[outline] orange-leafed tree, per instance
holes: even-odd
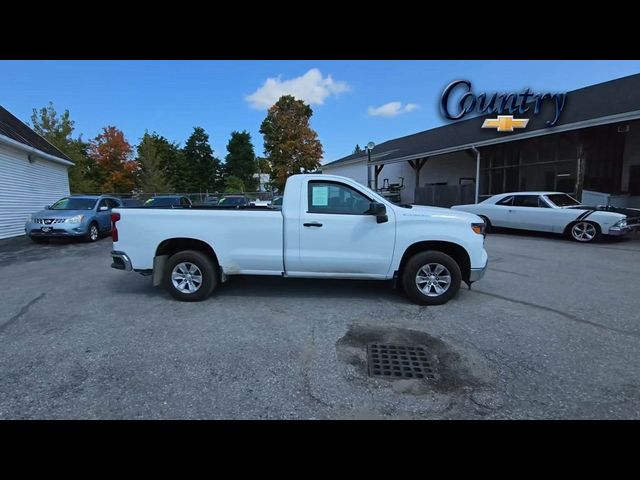
[[[310,127],[310,119],[313,113],[311,107],[290,95],[283,95],[273,106],[269,108],[267,116],[261,124],[260,131],[264,137],[264,150],[271,169],[271,183],[282,192],[288,177],[294,174],[315,171],[319,166],[324,151],[315,131]]]
[[[113,126],[103,127],[103,131],[90,142],[89,154],[99,168],[99,178],[101,191],[115,193],[130,193],[136,186],[139,169],[138,162],[132,158],[132,147],[127,141],[122,131]]]

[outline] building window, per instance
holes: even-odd
[[[630,167],[629,172],[629,183],[628,190],[630,195],[636,196],[640,196],[640,165],[635,165]]]
[[[485,198],[496,194],[517,191],[532,191],[536,190],[559,191],[571,194],[576,194],[577,172],[577,148],[572,138],[566,137],[561,134],[556,134],[486,147],[481,155],[481,171],[480,196]]]

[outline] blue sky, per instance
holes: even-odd
[[[123,130],[131,144],[136,144],[145,130],[155,131],[173,141],[183,144],[194,126],[202,126],[209,134],[213,148],[220,156],[226,154],[226,144],[232,130],[249,130],[258,154],[262,155],[262,139],[258,129],[271,99],[282,93],[292,92],[310,102],[314,111],[312,122],[325,149],[324,162],[350,154],[357,142],[362,146],[371,140],[377,143],[445,124],[436,106],[443,88],[454,79],[471,80],[475,92],[518,92],[528,86],[534,91],[565,91],[640,72],[640,61],[306,61],[0,61],[0,104],[24,121],[29,121],[32,108],[45,106],[51,100],[59,111],[68,109],[76,123],[76,133],[82,133],[85,139],[95,137],[103,126],[114,125]]]

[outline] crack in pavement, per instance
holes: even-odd
[[[629,331],[608,326],[576,317],[567,313],[553,308],[521,300],[518,300],[496,294],[490,293],[475,289],[469,291],[476,293],[500,299],[506,301],[515,303],[550,312],[575,322],[592,326],[601,329],[610,331],[624,335],[640,338],[640,332]]]
[[[42,293],[36,297],[26,304],[22,306],[19,312],[4,323],[0,325],[0,334],[4,332],[7,327],[14,323],[27,313],[31,306],[32,306],[46,296],[46,293]]]

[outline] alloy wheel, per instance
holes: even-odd
[[[451,275],[449,271],[444,265],[437,263],[430,263],[421,267],[416,274],[416,284],[419,290],[425,295],[431,297],[439,296],[445,293],[449,288],[451,284]]]

